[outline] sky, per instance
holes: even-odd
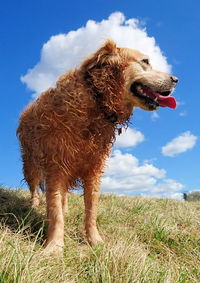
[[[199,1],[176,0],[160,1],[133,1],[103,0],[67,1],[61,0],[9,1],[2,0],[0,8],[0,45],[1,67],[0,71],[1,95],[0,127],[1,131],[0,154],[0,184],[12,188],[27,188],[23,181],[22,168],[19,145],[15,134],[20,114],[27,104],[34,100],[41,92],[54,84],[59,75],[79,65],[84,58],[96,50],[108,37],[113,39],[119,47],[128,47],[137,49],[150,56],[150,61],[153,67],[159,70],[173,73],[180,80],[174,93],[178,104],[176,110],[161,108],[155,112],[149,112],[139,109],[135,109],[128,129],[123,131],[122,135],[117,138],[111,156],[108,160],[101,188],[103,192],[114,193],[121,195],[134,195],[139,194],[152,197],[165,197],[181,199],[183,192],[200,190],[200,176],[199,167],[200,155],[199,144],[200,130],[199,107],[200,99],[198,82],[200,78],[199,64],[200,60],[200,19],[199,15],[200,5]]]

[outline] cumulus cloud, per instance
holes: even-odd
[[[124,128],[122,134],[117,136],[115,144],[116,147],[130,147],[135,146],[140,143],[144,141],[144,135],[139,131],[131,128],[127,128],[125,131]]]
[[[88,56],[100,47],[106,39],[110,38],[114,40],[119,47],[127,47],[139,50],[145,54],[149,55],[153,68],[157,69],[164,72],[170,72],[171,67],[168,63],[160,48],[156,43],[155,38],[148,36],[146,29],[136,18],[126,19],[121,12],[116,12],[111,14],[108,18],[98,22],[90,20],[81,28],[53,36],[42,46],[40,60],[35,66],[28,70],[26,74],[21,77],[21,81],[26,84],[29,89],[33,91],[33,97],[37,97],[41,92],[54,85],[58,77],[65,72],[80,65],[84,58]],[[112,157],[108,161],[108,166],[102,181],[102,191],[107,192],[121,194],[131,194],[138,193],[158,197],[167,197],[178,198],[183,185],[173,180],[166,179],[166,170],[155,167],[150,161],[140,165],[139,160],[131,154],[127,153],[123,154],[120,150],[115,150]],[[144,136],[140,131],[129,128],[127,131],[118,137],[115,144],[116,148],[125,148],[135,146],[145,140]],[[153,121],[159,117],[156,112],[152,117]]]
[[[192,149],[195,145],[198,137],[190,133],[190,131],[186,131],[179,136],[175,138],[164,146],[162,148],[162,153],[163,155],[173,157],[181,153],[185,152],[190,149]]]
[[[154,111],[151,113],[151,117],[152,121],[154,121],[158,119],[160,117],[156,111]]]
[[[102,180],[102,185],[101,187],[103,192],[106,192],[120,194],[141,194],[145,196],[158,197],[164,197],[180,199],[182,198],[182,194],[179,191],[183,189],[184,185],[174,180],[166,178],[166,172],[164,169],[160,169],[149,163],[139,164],[139,160],[134,156],[132,154],[128,153],[123,154],[120,150],[115,150],[110,158],[107,163],[107,168]]]
[[[179,116],[183,117],[187,116],[187,111],[183,111],[179,113]]]
[[[167,62],[166,58],[157,44],[154,37],[149,37],[145,28],[141,27],[140,23],[137,19],[133,18],[126,20],[124,15],[119,12],[111,14],[108,19],[97,22],[90,20],[87,22],[85,26],[73,31],[71,31],[65,34],[60,34],[52,36],[42,47],[40,60],[33,68],[28,70],[27,74],[21,77],[21,81],[25,83],[34,93],[35,98],[40,93],[48,88],[48,87],[53,86],[59,75],[79,65],[84,58],[92,53],[108,38],[113,39],[119,47],[127,47],[137,49],[150,56],[152,66],[161,71],[170,72],[170,66]]]
[[[160,193],[154,193],[154,192],[150,194],[142,194],[144,193],[140,194],[145,197],[162,198],[174,199],[179,200],[183,200],[183,193],[179,192],[175,193],[168,191]]]

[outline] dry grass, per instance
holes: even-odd
[[[49,282],[123,282],[160,282],[200,282],[200,202],[190,203],[164,199],[150,199],[139,197],[119,197],[108,195],[102,195],[100,204],[98,220],[100,231],[105,240],[105,244],[94,247],[90,247],[86,242],[83,227],[83,200],[80,195],[70,194],[69,213],[65,219],[65,249],[63,257],[45,257],[42,252],[42,243],[46,232],[45,215],[45,202],[44,197],[40,208],[34,210],[29,208],[29,193],[25,191],[0,189],[0,283],[21,282]]]

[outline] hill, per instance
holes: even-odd
[[[46,233],[45,214],[45,199],[42,195],[42,203],[38,209],[29,209],[29,202],[30,195],[28,191],[20,190],[12,190],[0,188],[0,283],[20,282],[49,282],[153,282],[181,282],[200,282],[200,202],[186,202],[167,199],[154,199],[139,197],[121,197],[110,195],[102,195],[100,203],[98,221],[100,233],[105,240],[105,244],[91,247],[86,243],[83,226],[84,215],[83,210],[83,196],[71,193],[69,201],[69,212],[65,218],[65,248],[63,257],[44,257],[42,244]]]

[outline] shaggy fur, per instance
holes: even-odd
[[[82,180],[84,191],[85,211],[86,215],[85,224],[87,239],[92,244],[103,241],[97,229],[96,221],[100,181],[106,159],[110,152],[111,147],[115,139],[115,134],[119,126],[127,123],[135,105],[147,110],[151,110],[147,103],[130,92],[131,84],[137,79],[142,79],[147,68],[141,61],[144,55],[137,51],[123,48],[117,48],[114,42],[108,40],[97,52],[83,62],[80,68],[61,76],[54,87],[41,94],[37,100],[27,107],[20,117],[20,122],[17,132],[21,145],[24,175],[32,195],[32,207],[38,206],[39,202],[38,186],[45,182],[47,205],[48,227],[48,236],[46,247],[46,252],[58,252],[62,250],[64,234],[64,225],[63,214],[67,207],[67,193],[71,187],[75,185],[77,180]],[[164,82],[170,81],[169,75],[157,72]]]

